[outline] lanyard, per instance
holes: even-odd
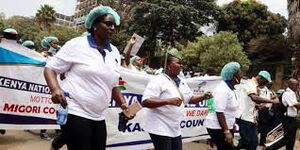
[[[168,80],[172,82],[172,83],[175,87],[179,94],[181,99],[184,100],[183,94],[182,93],[177,86],[174,80],[171,79],[167,74],[163,73],[163,74]]]

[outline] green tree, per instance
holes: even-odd
[[[37,12],[36,15],[36,19],[40,26],[42,30],[50,30],[51,26],[56,20],[56,13],[53,7],[49,5],[45,4],[44,6],[43,4]]]
[[[4,13],[0,13],[0,31],[4,30],[5,28],[5,14]]]
[[[21,16],[12,16],[6,20],[7,25],[12,28],[16,29],[19,34],[23,40],[35,40],[36,36],[38,36],[38,35],[40,31],[39,26],[35,23],[34,18],[25,17]]]
[[[281,34],[284,32],[287,25],[287,21],[284,17],[279,14],[275,14],[267,10],[268,9],[265,5],[252,0],[246,1],[235,0],[235,1],[223,6],[218,20],[217,31],[231,31],[235,33],[238,33],[238,37],[240,41],[246,44],[252,39],[257,37],[260,35],[269,35],[269,36]]]
[[[197,38],[196,42],[190,42],[184,50],[183,48],[183,59],[186,66],[192,66],[192,68],[188,68],[188,70],[191,69],[195,71],[206,71],[209,67],[215,68],[218,73],[221,69],[226,63],[233,61],[239,62],[242,66],[242,70],[244,71],[248,70],[250,64],[251,64],[241,45],[238,40],[237,35],[230,32],[225,32],[221,32],[214,35],[215,36],[205,37],[205,36]]]
[[[117,32],[112,39],[111,43],[115,45],[113,46],[116,46],[119,50],[121,54],[125,48],[127,44],[127,43],[131,37],[132,36],[128,34],[125,30],[120,30],[122,31]]]
[[[260,36],[256,38],[251,40],[248,45],[248,54],[250,58],[252,61],[252,65],[250,68],[249,72],[257,73],[260,70],[265,69],[271,72],[271,74],[275,76],[273,77],[274,81],[273,87],[276,89],[282,88],[283,84],[282,79],[285,77],[289,76],[291,73],[291,61],[292,52],[291,45],[286,38],[282,35],[277,35],[279,36],[268,37],[270,36]]]
[[[128,28],[130,33],[134,32],[142,36],[146,36],[146,40],[143,46],[143,50],[147,50],[150,52],[152,57],[154,54],[154,50],[159,49],[155,46],[157,46],[157,39],[159,39],[165,44],[174,47],[176,46],[176,42],[186,45],[187,41],[192,41],[196,39],[196,37],[202,35],[202,32],[199,30],[200,26],[213,22],[214,18],[218,13],[217,6],[214,0],[207,0],[203,1],[195,0],[149,0],[139,3],[134,9],[134,14]]]
[[[59,45],[63,45],[68,41],[76,37],[80,36],[83,32],[81,30],[77,31],[73,29],[75,28],[69,27],[68,27],[57,25],[53,25],[53,27],[51,27],[51,31],[43,31],[39,32],[39,34],[35,37],[34,42],[37,43],[38,48],[39,46],[39,51],[42,51],[42,49],[40,45],[41,40],[45,37],[48,36],[54,36],[58,38],[59,40]]]

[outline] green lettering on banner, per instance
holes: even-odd
[[[214,100],[215,99],[211,98],[207,100],[208,109],[208,113],[216,113],[215,107]]]

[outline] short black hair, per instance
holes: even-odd
[[[162,67],[166,67],[164,65],[166,61],[166,66],[170,65],[172,62],[172,60],[173,62],[175,58],[181,60],[179,58],[173,55],[169,54],[167,54],[167,58],[166,59],[164,55],[162,61],[163,59],[162,63],[161,61]]]

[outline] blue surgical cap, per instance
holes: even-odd
[[[87,29],[91,29],[94,21],[99,17],[104,16],[102,15],[108,14],[112,15],[115,21],[115,24],[118,26],[120,23],[120,17],[117,13],[117,12],[112,9],[111,7],[107,6],[101,6],[103,5],[96,7],[91,10],[87,16],[86,20],[85,21],[85,26]]]
[[[57,37],[51,36],[47,36],[49,37],[44,37],[44,38],[41,42],[41,46],[46,49],[49,49],[50,47],[50,45],[49,44],[54,41],[57,42],[59,42]]]
[[[139,56],[134,56],[130,59],[130,63],[133,64],[136,60],[140,58]]]
[[[259,75],[265,79],[270,83],[272,83],[271,76],[269,72],[264,70],[260,71],[258,75]]]
[[[236,62],[229,62],[231,63],[227,63],[222,69],[221,72],[221,76],[224,81],[232,80],[233,77],[236,72],[240,71],[240,64]]]
[[[18,34],[16,30],[12,28],[8,28],[3,31],[5,33],[15,34]]]
[[[27,47],[30,46],[35,46],[34,42],[30,40],[27,40],[23,42],[22,45],[23,46]]]

